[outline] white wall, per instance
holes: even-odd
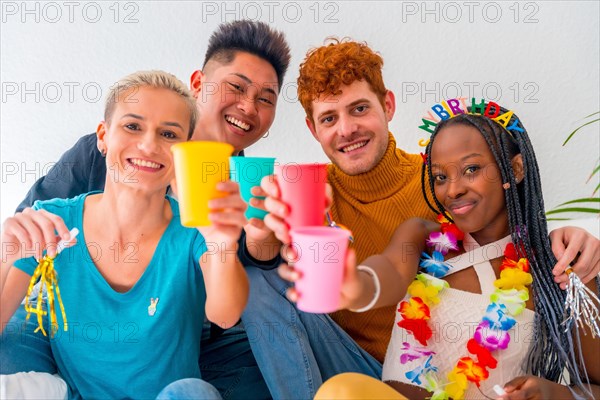
[[[302,109],[296,100],[295,83],[299,64],[309,47],[321,45],[326,35],[347,36],[366,42],[385,57],[384,73],[387,86],[397,94],[397,115],[390,125],[401,147],[418,153],[419,117],[441,97],[460,95],[490,98],[518,113],[530,133],[541,165],[546,204],[549,208],[574,197],[589,195],[597,183],[583,185],[599,156],[599,124],[579,134],[565,149],[560,144],[581,118],[600,109],[599,5],[598,1],[472,2],[313,1],[305,2],[145,2],[39,2],[3,1],[1,32],[1,191],[1,221],[10,215],[33,183],[82,134],[93,132],[102,115],[102,96],[117,79],[139,69],[165,69],[187,82],[191,72],[201,65],[208,37],[219,23],[239,18],[261,19],[286,32],[294,54],[270,136],[249,149],[249,155],[276,155],[280,161],[326,161],[320,148],[305,128]]]

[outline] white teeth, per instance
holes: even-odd
[[[360,142],[353,145],[349,146],[343,148],[342,151],[346,153],[357,149],[362,147],[366,145],[367,143],[367,141],[363,141],[365,142]]]
[[[131,163],[138,166],[156,169],[158,169],[162,166],[160,164],[149,161],[142,160],[138,159],[131,159]]]
[[[239,120],[235,118],[230,116],[226,116],[226,121],[240,128],[245,131],[247,131],[250,129],[250,125]]]

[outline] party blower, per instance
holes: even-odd
[[[54,268],[54,259],[64,250],[68,243],[75,239],[79,232],[78,228],[73,228],[70,232],[70,238],[67,240],[62,240],[58,243],[55,256],[51,257],[46,254],[39,262],[30,280],[29,286],[26,294],[25,309],[27,311],[26,322],[32,313],[37,315],[38,326],[34,332],[41,331],[44,336],[48,336],[43,327],[43,316],[49,313],[51,337],[57,330],[57,322],[55,306],[55,299],[58,303],[62,315],[64,331],[68,331],[68,326],[67,319],[58,284],[58,275]],[[31,304],[31,298],[34,287],[39,278],[40,283],[39,292],[35,308]],[[45,288],[47,292],[48,311],[43,311],[43,297],[41,294]]]

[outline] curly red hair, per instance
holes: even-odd
[[[340,86],[349,85],[358,80],[365,80],[376,95],[383,107],[387,90],[383,82],[382,72],[383,62],[382,57],[369,48],[366,44],[352,41],[347,41],[330,38],[331,43],[309,51],[304,61],[300,66],[300,73],[297,81],[298,85],[298,97],[310,121],[314,122],[312,115],[312,102],[324,94],[337,95],[341,93]]]

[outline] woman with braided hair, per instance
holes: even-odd
[[[600,366],[597,361],[600,350],[597,303],[598,279],[588,283],[588,318],[564,319],[569,313],[567,295],[554,280],[552,269],[556,262],[548,237],[538,165],[527,132],[516,115],[494,103],[474,103],[467,109],[455,99],[445,102],[424,154],[423,193],[430,207],[440,215],[440,226],[411,220],[400,226],[386,253],[372,257],[363,262],[367,267],[391,261],[398,271],[407,269],[406,261],[401,267],[392,260],[406,248],[408,224],[412,237],[424,239],[433,252],[424,254],[420,263],[421,271],[413,282],[405,282],[406,274],[399,274],[398,291],[405,298],[400,303],[383,369],[383,381],[410,399],[487,398],[500,396],[509,399],[600,398]],[[348,376],[339,375],[323,385],[316,398],[337,397]],[[383,383],[372,380],[361,388],[366,393],[380,389]],[[416,241],[414,245],[421,249],[423,245]],[[408,270],[416,271],[414,264]]]

